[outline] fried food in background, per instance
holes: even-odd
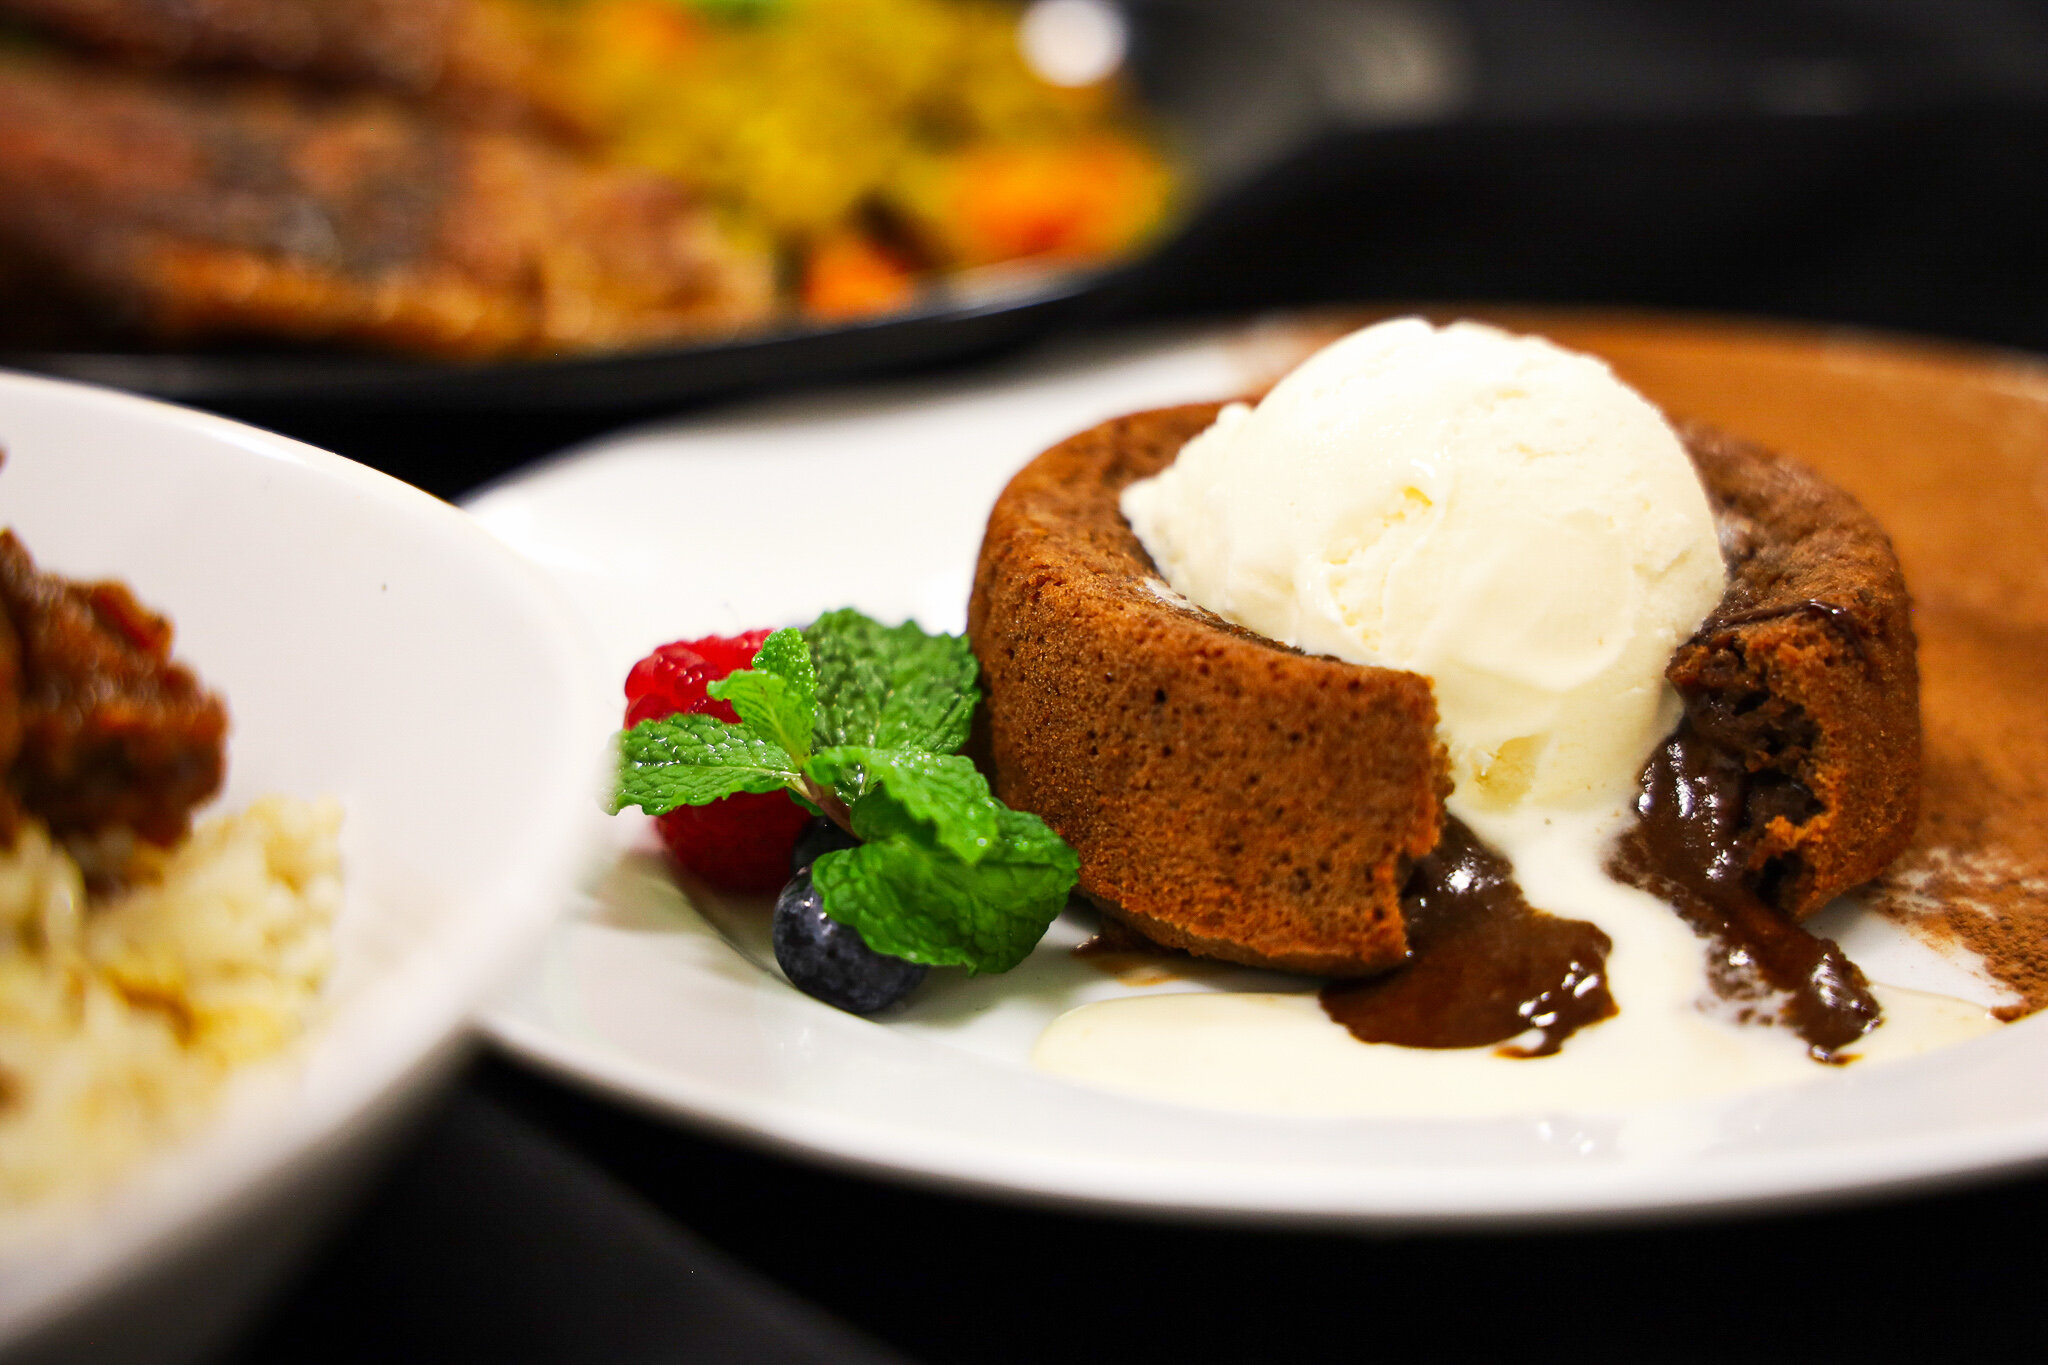
[[[376,90],[473,121],[575,132],[570,114],[546,105],[544,64],[549,57],[524,4],[485,0],[0,0],[0,14],[27,23],[32,30],[124,65],[161,70],[176,68],[280,75],[331,88]]]
[[[730,332],[770,314],[773,282],[766,255],[736,246],[705,207],[669,178],[591,163],[524,134],[446,123],[379,96],[339,96],[274,86],[188,85],[45,57],[12,56],[0,64],[0,238],[145,334],[170,340],[255,335],[362,344],[454,357],[622,348]]]
[[[1173,182],[1167,163],[1114,71],[1069,87],[1039,76],[1020,49],[1018,6],[993,0],[0,0],[0,10],[45,36],[135,68],[281,76],[308,90],[373,92],[421,111],[415,118],[476,130],[447,138],[501,149],[552,141],[566,157],[657,172],[713,206],[728,269],[750,249],[773,251],[788,306],[819,320],[848,318],[905,308],[946,273],[1023,259],[1060,264],[1103,261],[1133,249],[1165,219]],[[487,325],[470,344],[446,345],[439,325],[367,330],[251,321],[260,329],[469,354],[627,346],[678,334],[666,322],[643,329],[600,325],[588,336],[537,325],[533,343],[504,344]],[[170,318],[189,337],[213,328],[210,314]],[[277,286],[277,297],[325,291]]]

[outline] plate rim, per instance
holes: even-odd
[[[482,1014],[480,1024],[491,1044],[557,1080],[645,1114],[778,1156],[939,1193],[1070,1211],[1221,1224],[1367,1232],[1477,1232],[1621,1226],[1847,1205],[1979,1184],[2048,1164],[2048,1115],[1972,1135],[1960,1161],[1954,1136],[1862,1140],[1842,1149],[1719,1165],[1714,1179],[1646,1194],[1636,1169],[1617,1182],[1614,1168],[1520,1168],[1442,1197],[1460,1178],[1439,1168],[1400,1167],[1399,1180],[1430,1187],[1430,1198],[1405,1201],[1383,1195],[1333,1199],[1330,1189],[1291,1189],[1284,1199],[1252,1186],[1224,1198],[1209,1190],[1130,1188],[1133,1165],[1083,1159],[1038,1157],[1035,1172],[997,1171],[986,1162],[935,1159],[936,1152],[989,1150],[931,1143],[913,1161],[887,1149],[902,1143],[903,1129],[836,1115],[828,1133],[788,1121],[794,1107],[734,1105],[708,1087],[678,1084],[655,1068],[598,1045],[577,1045],[495,1007]],[[1844,1149],[1854,1158],[1880,1151],[1883,1170],[1864,1169],[1843,1160]],[[1189,1115],[1196,1122],[1205,1111],[1118,1095]],[[1303,1122],[1374,1122],[1309,1118]]]

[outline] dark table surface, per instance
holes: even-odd
[[[2040,1341],[2026,1238],[2048,1218],[2048,1176],[1847,1209],[1638,1228],[1486,1235],[1349,1236],[1188,1226],[988,1203],[843,1176],[732,1146],[627,1112],[492,1057],[473,1065],[357,1214],[229,1359],[236,1365],[291,1361],[698,1362],[990,1365],[1106,1360],[1345,1360],[1421,1347],[1444,1359],[1862,1360],[2031,1358]]]
[[[1188,1226],[983,1202],[829,1173],[640,1117],[488,1054],[464,1072],[353,1215],[224,1358],[238,1365],[331,1361],[968,1361],[1334,1359],[1417,1346],[1458,1358],[1892,1358],[1907,1353],[1984,1358],[2038,1349],[2024,1236],[2048,1223],[2048,1176],[1839,1209],[1673,1225],[1516,1234],[1374,1237]],[[1977,0],[1946,7],[1874,2],[1857,5],[1449,5],[1470,21],[1478,94],[1460,113],[1417,124],[1332,131],[1283,161],[1076,326],[1101,327],[1346,298],[1612,302],[1855,323],[2048,350],[2048,15],[2038,6]],[[344,415],[269,410],[243,414],[373,463],[451,498],[526,460],[646,414]]]

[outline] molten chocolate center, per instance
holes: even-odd
[[[1536,1057],[1554,1054],[1574,1031],[1618,1013],[1605,979],[1609,937],[1591,923],[1550,914],[1530,906],[1513,880],[1511,867],[1455,819],[1447,821],[1438,848],[1416,863],[1401,897],[1413,954],[1408,964],[1385,976],[1333,984],[1320,993],[1324,1010],[1361,1040],[1429,1049],[1498,1045],[1504,1056]],[[1810,933],[1764,903],[1749,883],[1744,815],[1749,777],[1740,758],[1685,725],[1656,754],[1644,772],[1635,825],[1620,839],[1609,873],[1670,903],[1703,940],[1709,986],[1741,1022],[1783,1025],[1803,1038],[1815,1060],[1828,1061],[1877,1025],[1881,1011],[1860,971],[1833,942]]]
[[[1530,906],[1515,883],[1508,862],[1479,841],[1462,822],[1448,818],[1438,848],[1416,863],[1401,897],[1412,957],[1407,965],[1386,976],[1331,984],[1320,993],[1325,1012],[1363,1041],[1424,1048],[1460,1048],[1500,1044],[1504,1055],[1535,1058],[1556,1053],[1570,1033],[1618,1012],[1605,980],[1605,955],[1612,946],[1608,935],[1588,922],[1551,915]]]
[[[1862,973],[1833,942],[1810,933],[1764,903],[1750,884],[1746,843],[1742,836],[1748,774],[1740,757],[1698,735],[1688,722],[1655,754],[1646,769],[1637,803],[1638,822],[1621,840],[1610,863],[1609,873],[1670,903],[1708,945],[1709,985],[1746,1022],[1782,1023],[1804,1039],[1816,1060],[1837,1061],[1836,1052],[1869,1032],[1880,1021],[1880,1009]]]

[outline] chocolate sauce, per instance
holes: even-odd
[[[1097,933],[1072,949],[1076,958],[1113,960],[1124,957],[1146,956],[1153,957],[1175,954],[1179,951],[1156,943],[1120,921],[1105,914],[1101,920]]]
[[[1401,898],[1411,946],[1411,962],[1388,976],[1329,985],[1320,996],[1326,1013],[1364,1041],[1437,1049],[1497,1045],[1534,1031],[1536,1045],[1498,1047],[1505,1056],[1532,1057],[1554,1054],[1573,1031],[1618,1012],[1604,979],[1609,938],[1594,925],[1537,911],[1523,898],[1507,862],[1480,843],[1459,821],[1449,820],[1437,850],[1417,863]],[[1668,902],[1705,942],[1709,985],[1741,1021],[1786,1026],[1805,1041],[1813,1058],[1827,1063],[1877,1025],[1882,1014],[1861,972],[1835,944],[1801,928],[1762,899],[1750,863],[1749,774],[1740,756],[1700,735],[1687,721],[1645,768],[1636,826],[1623,836],[1610,863],[1609,873]]]
[[[1412,960],[1390,975],[1329,985],[1319,996],[1327,1014],[1363,1041],[1423,1048],[1462,1048],[1499,1044],[1502,1055],[1524,1058],[1554,1054],[1575,1030],[1617,1014],[1606,983],[1605,956],[1612,945],[1607,935],[1591,923],[1551,915],[1530,906],[1515,883],[1509,863],[1480,842],[1462,822],[1448,818],[1438,847],[1415,865],[1401,897]],[[1532,1032],[1538,1039],[1529,1045],[1505,1045]]]
[[[1154,985],[1228,969],[1228,964],[1196,959],[1182,950],[1158,944],[1105,914],[1097,934],[1071,949],[1072,955],[1104,973],[1132,985]]]
[[[1700,735],[1688,720],[1655,754],[1645,770],[1637,803],[1638,822],[1621,840],[1610,862],[1609,873],[1670,903],[1708,944],[1710,986],[1746,1021],[1774,1022],[1790,1028],[1806,1041],[1815,1060],[1834,1062],[1838,1051],[1874,1029],[1882,1015],[1862,973],[1833,942],[1810,933],[1764,902],[1754,883],[1745,812],[1750,775],[1740,756]]]

